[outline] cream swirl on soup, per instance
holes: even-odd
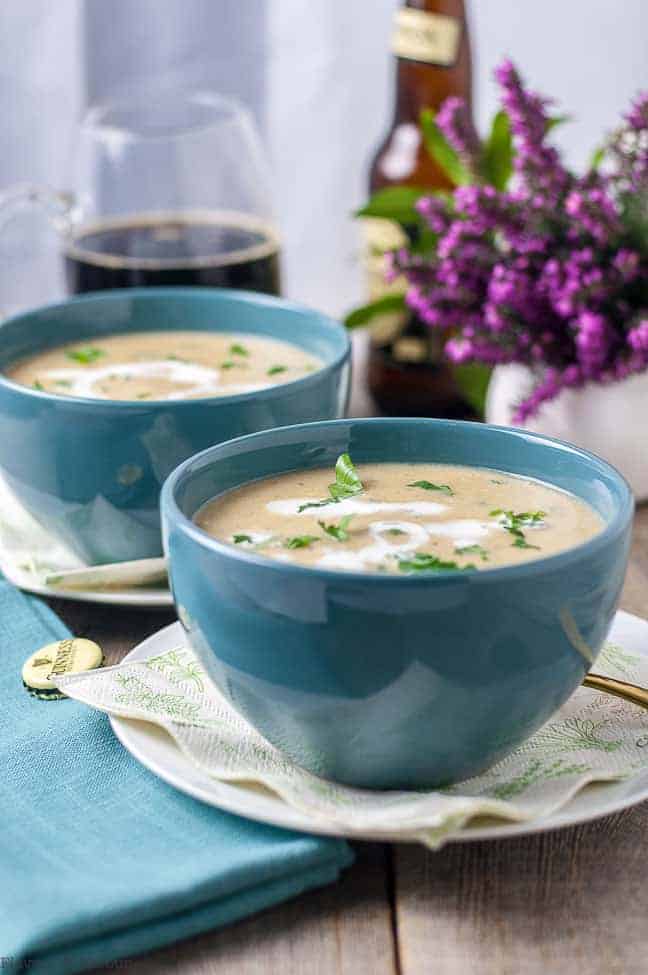
[[[266,557],[316,568],[407,574],[443,571],[467,571],[520,563],[552,555],[584,542],[602,530],[603,522],[599,515],[583,501],[544,482],[490,469],[423,463],[370,463],[356,469],[348,455],[339,457],[334,476],[330,470],[297,471],[251,483],[206,502],[195,517],[196,523],[212,537]]]
[[[21,384],[52,393],[104,399],[129,400],[161,399],[171,400],[229,395],[256,391],[300,378],[322,367],[322,360],[291,343],[259,335],[206,331],[158,330],[147,332],[133,332],[90,338],[48,349],[14,363],[7,371],[8,377]]]

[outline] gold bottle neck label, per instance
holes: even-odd
[[[406,7],[398,10],[395,14],[392,41],[392,49],[396,57],[448,67],[456,63],[461,33],[461,21],[455,17],[423,11]]]

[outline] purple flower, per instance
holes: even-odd
[[[406,248],[392,255],[389,273],[393,278],[403,273],[408,281],[407,303],[429,327],[442,330],[446,337],[446,353],[451,362],[524,363],[539,376],[531,395],[517,407],[515,422],[524,422],[566,388],[578,388],[588,382],[609,383],[648,368],[648,262],[637,249],[634,233],[624,224],[628,203],[648,199],[648,94],[639,97],[628,112],[625,126],[610,143],[617,170],[602,175],[593,170],[581,179],[567,172],[554,148],[545,144],[547,128],[546,99],[525,89],[511,61],[505,61],[496,71],[515,144],[513,186],[505,191],[478,184],[456,188],[451,199],[433,195],[421,198],[416,209],[438,237],[431,255]],[[438,125],[457,153],[473,152],[463,102],[449,98],[438,115]]]
[[[472,124],[471,115],[463,98],[450,96],[444,102],[436,117],[436,123],[448,143],[452,146],[462,159],[471,168],[479,152],[479,141]]]
[[[634,350],[639,353],[648,353],[648,318],[641,321],[627,333],[627,344]]]

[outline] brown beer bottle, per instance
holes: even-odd
[[[449,180],[425,149],[418,124],[421,111],[426,108],[436,111],[448,95],[462,96],[471,106],[471,58],[464,0],[406,0],[395,14],[392,47],[396,60],[396,88],[393,122],[372,160],[369,177],[370,193],[386,187],[402,185],[440,189],[450,189]],[[380,409],[389,414],[473,418],[474,412],[461,396],[442,352],[442,337],[408,311],[381,317],[371,331],[368,374],[370,392]],[[399,225],[382,219],[367,218],[363,221],[367,244],[367,263],[370,301],[395,288],[384,283],[384,252],[402,245],[406,240]]]

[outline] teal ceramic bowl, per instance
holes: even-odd
[[[324,777],[364,788],[429,788],[470,777],[507,755],[551,716],[579,684],[601,648],[617,606],[627,564],[633,502],[629,486],[606,462],[567,444],[518,431],[478,424],[422,419],[366,419],[299,425],[250,436],[216,446],[182,464],[165,483],[161,498],[163,527],[174,598],[189,640],[221,692],[266,737],[300,765]],[[606,528],[592,540],[560,554],[521,565],[473,572],[400,577],[321,570],[268,560],[214,540],[192,523],[193,514],[207,499],[258,478],[294,470],[332,466],[342,452],[349,452],[356,464],[383,461],[426,461],[494,468],[542,479],[587,500],[603,517]]]
[[[6,319],[0,327],[0,471],[20,501],[40,521],[70,545],[89,564],[160,556],[159,492],[164,479],[183,460],[213,444],[248,433],[305,420],[330,419],[344,415],[349,385],[350,344],[342,326],[322,314],[277,298],[240,291],[200,288],[150,288],[92,293]],[[319,356],[325,363],[321,369],[301,379],[253,393],[191,400],[128,402],[53,395],[16,384],[2,374],[14,360],[60,343],[91,336],[160,329],[246,332],[288,340]]]

